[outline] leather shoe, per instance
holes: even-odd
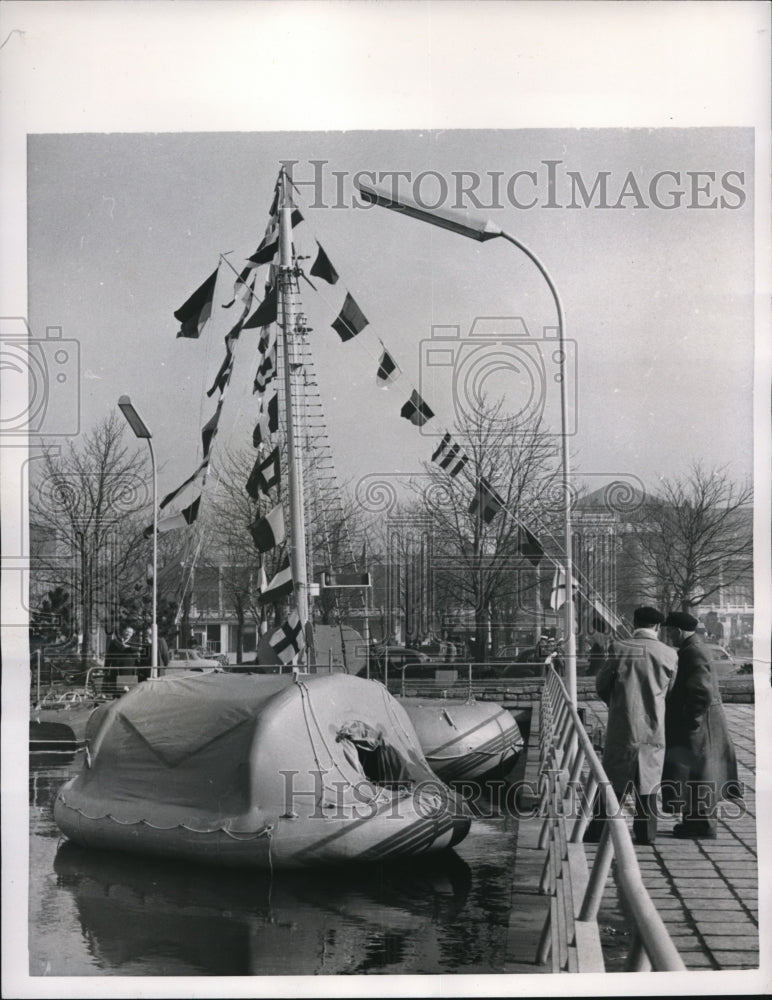
[[[717,839],[717,829],[704,826],[697,826],[685,823],[675,824],[673,831],[674,837],[682,839],[692,838],[713,839]]]

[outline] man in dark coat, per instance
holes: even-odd
[[[111,638],[106,651],[105,662],[105,690],[117,695],[117,677],[120,669],[133,668],[136,664],[137,648],[129,644],[135,631],[129,626],[123,626],[119,631],[118,635]]]
[[[671,641],[678,649],[678,669],[676,679],[667,701],[666,718],[666,752],[662,786],[663,808],[671,812],[683,811],[683,820],[674,827],[674,836],[681,838],[694,837],[716,838],[717,832],[717,803],[724,798],[740,799],[743,793],[738,779],[735,751],[729,735],[714,668],[696,631],[698,620],[686,612],[671,612],[665,622]]]
[[[620,803],[627,791],[633,791],[635,801],[634,836],[638,844],[651,844],[656,837],[657,825],[656,801],[665,756],[665,700],[676,674],[677,658],[674,650],[659,640],[658,631],[665,616],[655,608],[639,607],[634,611],[632,639],[610,642],[605,661],[596,677],[596,689],[599,696],[609,707],[603,762],[605,772]],[[587,828],[584,841],[595,842],[600,838],[605,811],[600,802],[597,816]]]

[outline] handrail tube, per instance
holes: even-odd
[[[600,779],[605,797],[606,815],[611,821],[605,824],[613,843],[620,888],[625,896],[647,953],[656,967],[682,970],[686,968],[644,886],[631,838],[626,824],[622,818],[619,803],[611,784]],[[583,748],[591,769],[605,778],[605,772],[588,736],[560,678],[553,671],[552,684],[557,684],[576,726],[576,734]]]

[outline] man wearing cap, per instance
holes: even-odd
[[[655,840],[657,828],[656,799],[661,779],[665,752],[665,713],[666,697],[676,677],[677,659],[675,651],[659,640],[659,628],[665,616],[655,608],[645,606],[635,609],[633,618],[634,632],[630,640],[610,642],[605,660],[596,677],[596,691],[609,706],[603,766],[620,803],[627,791],[632,790],[635,798],[634,836],[638,844],[650,844]],[[605,811],[602,799],[595,804],[596,818],[590,822],[584,840],[597,843],[603,828]]]
[[[671,612],[665,622],[671,642],[678,648],[678,670],[676,680],[668,697],[666,713],[666,751],[662,785],[663,809],[672,812],[684,811],[682,821],[674,826],[674,836],[681,838],[694,837],[715,838],[717,834],[717,803],[722,798],[741,799],[742,792],[738,779],[735,751],[728,730],[720,697],[717,678],[710,659],[696,631],[698,619],[686,612]]]

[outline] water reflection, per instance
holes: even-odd
[[[82,849],[67,842],[59,848],[54,861],[57,888],[73,898],[81,931],[97,969],[125,975],[128,968],[135,974],[202,974],[206,975],[371,973],[446,970],[454,965],[454,935],[448,932],[465,907],[472,879],[470,866],[452,851],[406,863],[317,871],[264,873],[226,870]]]

